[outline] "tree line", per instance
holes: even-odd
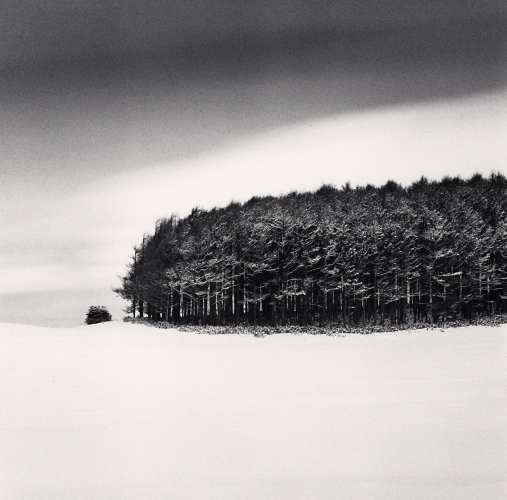
[[[444,321],[507,312],[507,180],[502,174],[492,174],[487,178],[477,174],[468,179],[446,177],[440,181],[428,181],[425,177],[405,188],[391,180],[379,188],[370,185],[353,188],[348,184],[339,189],[326,184],[313,193],[294,192],[279,196],[255,197],[243,204],[232,202],[227,207],[204,210],[196,208],[185,218],[171,217],[157,220],[154,234],[145,236],[134,252],[117,293],[129,302],[126,313],[159,321],[200,324],[307,325],[378,325]]]

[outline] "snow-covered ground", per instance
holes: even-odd
[[[507,499],[507,326],[496,328],[474,327],[457,329],[327,337],[278,335],[262,338],[239,335],[208,336],[116,322],[70,329],[56,329],[0,324],[0,498],[8,500],[269,499],[460,499]]]

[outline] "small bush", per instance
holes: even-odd
[[[88,325],[111,321],[112,319],[111,315],[108,311],[106,307],[102,306],[91,306],[88,311],[85,322]]]

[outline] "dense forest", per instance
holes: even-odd
[[[242,204],[233,202],[226,207],[203,210],[196,208],[185,218],[174,216],[157,221],[154,234],[144,236],[142,243],[134,248],[134,254],[117,293],[130,302],[126,311],[134,316],[177,323],[211,324],[294,325],[384,325],[445,321],[507,312],[507,180],[502,174],[492,174],[488,179],[477,174],[467,180],[447,177],[437,182],[423,178],[406,188],[390,180],[382,187],[368,186],[353,188],[348,184],[340,189],[327,185],[312,193],[291,193],[277,197],[255,197]]]

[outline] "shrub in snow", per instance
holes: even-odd
[[[111,321],[112,318],[106,307],[102,306],[91,306],[89,309],[85,320],[87,325]]]

